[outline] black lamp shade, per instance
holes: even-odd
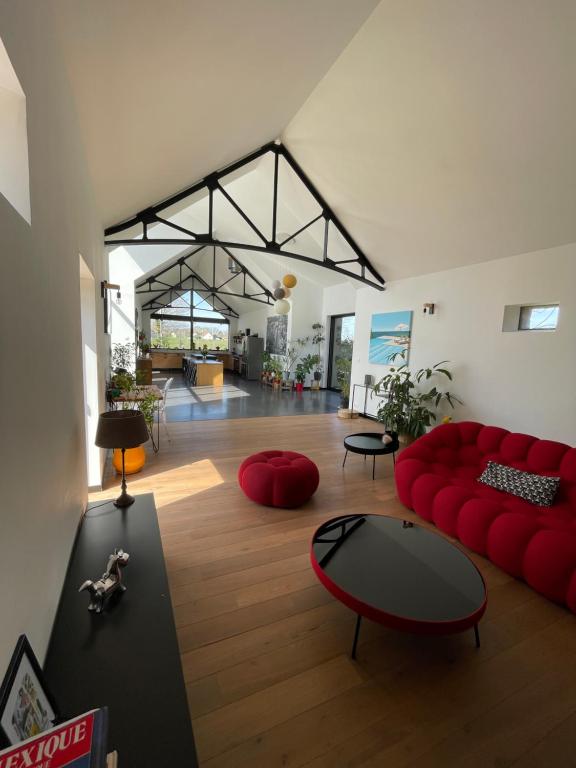
[[[134,448],[146,442],[150,437],[142,411],[129,409],[125,410],[111,411],[100,414],[96,433],[95,444],[99,447],[112,449],[117,448]]]

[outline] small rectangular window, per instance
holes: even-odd
[[[507,332],[532,331],[554,331],[557,327],[559,315],[559,304],[534,304],[532,305],[508,305],[504,307],[504,314],[503,318],[502,331]]]
[[[519,325],[518,330],[556,330],[558,322],[559,310],[559,305],[543,305],[539,306],[522,306],[520,310]]]

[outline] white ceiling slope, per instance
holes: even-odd
[[[436,271],[576,241],[576,44],[576,3],[572,0],[383,0],[286,129],[282,139],[374,265],[388,280]]]
[[[97,200],[105,225],[111,225],[160,200],[278,136],[376,5],[376,0],[174,0],[51,0],[58,32],[73,89]]]

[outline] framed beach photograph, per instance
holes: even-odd
[[[0,748],[8,747],[38,734],[53,727],[59,717],[55,703],[45,684],[40,666],[25,635],[20,635],[0,690]]]
[[[405,352],[404,362],[408,362],[411,335],[412,319],[412,311],[398,311],[372,315],[369,348],[369,363],[388,365],[402,362],[398,358],[394,361],[394,354]]]

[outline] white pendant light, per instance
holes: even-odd
[[[284,299],[280,299],[275,302],[274,307],[275,313],[279,315],[286,315],[290,310],[290,303]]]

